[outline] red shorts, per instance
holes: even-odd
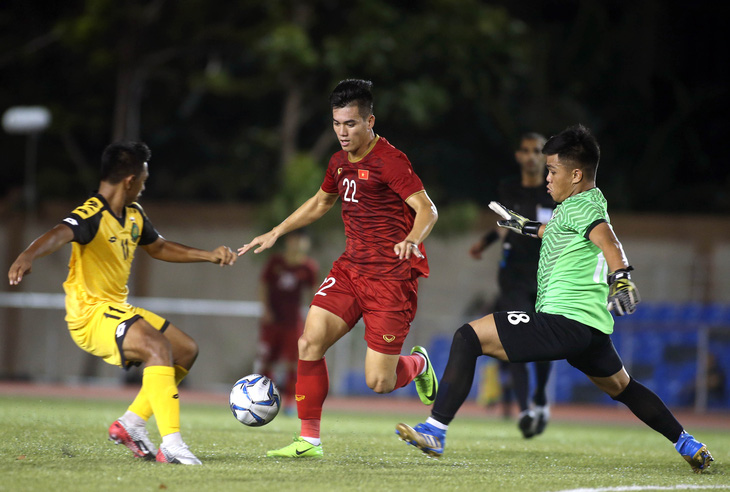
[[[258,353],[259,361],[265,366],[277,361],[297,362],[299,358],[298,351],[298,340],[302,333],[303,328],[303,324],[300,320],[295,323],[272,323],[262,324],[260,330]]]
[[[402,347],[417,309],[417,279],[401,280],[380,279],[362,276],[348,269],[340,268],[336,262],[315,295],[311,305],[324,309],[343,319],[351,329],[362,317],[365,324],[365,339],[369,348],[379,353],[396,355],[401,353]]]

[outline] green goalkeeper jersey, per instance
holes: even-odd
[[[597,225],[604,222],[610,224],[606,199],[597,187],[570,197],[557,206],[551,219],[547,222],[542,239],[538,272],[538,288],[536,306],[537,312],[561,315],[589,326],[608,334],[613,332],[613,319],[607,308],[608,287],[607,282],[607,267],[605,259],[600,249],[588,239],[589,232]]]

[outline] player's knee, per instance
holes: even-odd
[[[609,395],[612,399],[620,401],[620,396],[624,391],[633,379],[616,377],[599,378],[589,377],[594,384],[601,390]]]
[[[606,393],[613,399],[619,401],[620,395],[627,389],[628,383],[623,381],[616,381],[600,389],[602,389]]]
[[[308,339],[303,335],[298,339],[298,340],[297,344],[298,348],[299,357],[302,358],[303,354],[307,352],[308,351],[310,347],[310,343]]]
[[[298,339],[298,350],[300,359],[311,360],[315,360],[324,356],[324,352],[322,344],[317,341],[312,339],[305,333]]]
[[[465,324],[455,331],[452,341],[452,351],[454,350],[461,351],[474,357],[477,357],[483,355],[481,341],[474,329],[470,324]]]
[[[385,394],[389,393],[393,391],[395,387],[395,382],[394,378],[387,378],[381,375],[366,375],[366,383],[370,389],[377,393],[381,394]]]
[[[197,358],[199,352],[199,348],[197,343],[192,338],[188,338],[183,345],[182,350],[182,358],[186,362],[184,366],[189,369]]]
[[[188,357],[194,359],[198,356],[199,349],[197,342],[192,338],[188,336],[185,336],[180,343],[183,353]]]

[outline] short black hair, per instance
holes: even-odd
[[[583,170],[589,178],[595,178],[600,158],[600,147],[595,137],[591,134],[590,130],[581,124],[578,124],[567,128],[557,135],[550,137],[543,147],[542,153],[546,155],[558,155],[560,161],[564,162],[569,161]]]
[[[151,151],[145,143],[139,142],[119,142],[113,143],[106,147],[102,154],[101,165],[100,180],[115,184],[121,181],[129,175],[140,176],[144,168],[144,163],[149,161],[151,156]]]
[[[357,104],[360,116],[365,119],[373,114],[373,107],[372,82],[367,80],[357,79],[347,79],[338,83],[338,84],[332,92],[329,98],[331,109],[343,108],[353,103]]]

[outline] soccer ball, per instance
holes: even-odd
[[[281,401],[280,393],[272,380],[265,376],[258,374],[251,374],[240,379],[235,383],[230,393],[229,399],[230,409],[237,420],[248,426],[262,426],[272,421],[279,412]]]

